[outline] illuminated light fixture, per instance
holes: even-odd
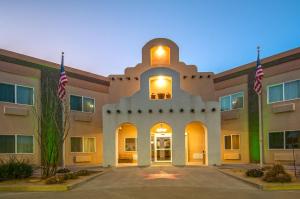
[[[162,76],[158,76],[158,79],[156,81],[157,86],[160,87],[164,87],[166,84],[167,83],[165,78]]]
[[[165,55],[165,51],[162,46],[159,46],[156,51],[155,50],[156,55],[160,57]]]

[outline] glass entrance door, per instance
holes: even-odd
[[[155,162],[171,162],[172,160],[172,144],[171,133],[165,133],[159,134],[161,133],[156,133],[154,137],[154,145],[155,149],[154,152],[155,158]]]

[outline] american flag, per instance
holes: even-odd
[[[259,55],[260,51],[259,50],[259,46],[258,48],[257,64],[256,68],[255,77],[254,89],[255,91],[259,96],[262,92],[262,81],[264,74],[260,60],[260,56]]]
[[[64,68],[64,54],[62,51],[62,55],[61,66],[60,75],[58,87],[58,98],[59,96],[60,100],[64,100],[64,98],[66,94],[66,88],[65,88],[68,81]]]

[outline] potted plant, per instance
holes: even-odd
[[[158,94],[158,99],[164,99],[165,97],[165,93],[158,93],[157,96]]]
[[[151,95],[151,99],[155,99],[156,97],[156,96],[153,92]]]
[[[170,99],[171,98],[171,94],[169,93],[167,93],[166,96],[167,99]]]

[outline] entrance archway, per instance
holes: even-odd
[[[130,123],[122,123],[116,130],[116,153],[117,165],[128,164],[136,165],[138,156],[137,155],[137,130],[136,126]]]
[[[195,121],[197,122],[192,122],[186,125],[185,132],[185,148],[186,164],[189,165],[206,165],[208,157],[207,156],[207,130],[205,126],[200,122]]]
[[[151,139],[151,162],[154,163],[158,163],[167,162],[171,163],[172,161],[172,130],[171,126],[166,123],[162,122],[161,122],[152,126],[150,130]]]

